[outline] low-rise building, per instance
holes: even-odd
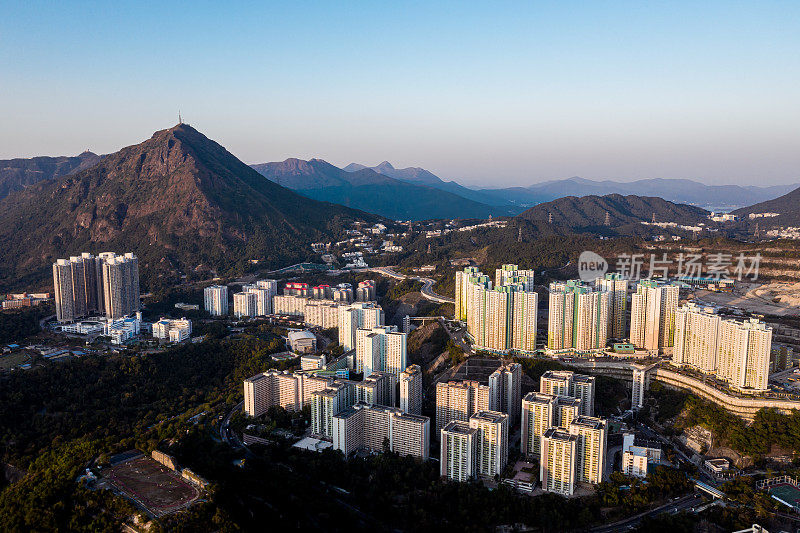
[[[316,351],[316,336],[311,332],[307,330],[301,331],[293,331],[289,332],[288,337],[290,348],[293,351],[301,354],[312,353]]]

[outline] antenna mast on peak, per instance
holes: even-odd
[[[178,116],[179,120],[178,125],[183,124],[181,114],[179,110]]]

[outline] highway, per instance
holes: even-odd
[[[389,277],[401,280],[406,279],[410,279],[422,282],[423,286],[420,290],[421,294],[427,299],[439,303],[455,303],[454,299],[439,295],[432,290],[432,286],[436,283],[435,280],[429,278],[414,276],[409,276],[399,273],[388,267],[370,267],[372,268],[360,269],[358,271],[371,271]]]
[[[241,448],[243,445],[233,431],[229,429],[230,419],[234,413],[243,408],[244,400],[231,409],[220,423],[220,430],[219,428],[220,439],[225,443],[235,448]]]
[[[673,514],[684,511],[691,510],[703,505],[704,501],[702,496],[692,494],[674,500],[654,509],[614,523],[601,526],[589,530],[594,533],[612,533],[622,531],[632,530],[639,526],[642,520],[646,517],[650,517],[665,513],[669,513]]]

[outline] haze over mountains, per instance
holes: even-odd
[[[355,220],[378,221],[379,217],[341,206],[309,199],[265,179],[218,144],[188,125],[180,124],[172,128],[156,132],[151,139],[106,156],[94,166],[71,175],[46,181],[11,194],[0,202],[0,286],[41,281],[49,276],[54,259],[85,251],[96,252],[108,250],[137,251],[145,278],[174,276],[178,273],[241,270],[248,259],[260,259],[263,266],[283,266],[310,256],[310,242],[335,238]]]
[[[762,202],[735,211],[733,212],[742,219],[748,220],[751,213],[757,214],[766,213],[777,213],[779,216],[759,217],[755,219],[762,227],[773,226],[789,226],[800,227],[800,188],[797,188],[784,195],[774,199]]]
[[[419,181],[408,181],[387,176],[369,168],[359,168],[349,172],[320,159],[306,161],[292,158],[285,161],[252,165],[261,175],[278,184],[293,189],[307,197],[336,203],[364,210],[397,220],[421,220],[439,218],[487,218],[491,216],[514,214],[512,210],[484,204],[469,199],[440,188],[430,186]]]

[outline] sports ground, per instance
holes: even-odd
[[[769,487],[769,493],[783,502],[793,507],[800,507],[800,489],[788,483],[782,483]]]
[[[164,516],[187,506],[199,497],[200,491],[171,470],[147,456],[140,455],[109,467],[104,472],[104,479],[130,499],[137,503],[152,515],[156,517]]]

